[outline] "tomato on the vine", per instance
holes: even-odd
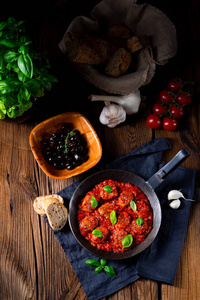
[[[172,103],[174,99],[174,95],[170,93],[167,89],[162,90],[159,94],[159,100],[166,104],[170,104]]]
[[[179,92],[176,99],[177,103],[181,104],[179,105],[184,105],[186,106],[190,104],[192,100],[192,97],[190,93],[184,91],[180,91],[182,92]]]
[[[177,107],[174,103],[170,108],[170,110],[171,116],[177,119],[181,119],[179,118],[183,117],[184,113],[184,111],[183,107],[179,107],[181,108]]]
[[[183,82],[181,78],[180,77],[177,77],[170,79],[168,83],[168,89],[172,91],[178,92],[183,84]]]
[[[150,128],[154,129],[158,129],[161,125],[161,121],[159,117],[155,114],[150,114],[147,119],[147,124]]]
[[[166,114],[168,108],[167,107],[162,105],[158,102],[154,104],[153,109],[153,113],[159,116]]]
[[[172,131],[176,129],[178,123],[176,119],[172,118],[174,119],[170,119],[169,117],[164,117],[162,122],[162,126],[165,130],[170,131]]]

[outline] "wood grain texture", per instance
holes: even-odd
[[[22,11],[19,1],[1,11],[1,21],[12,15],[22,19],[27,19],[27,27],[35,48],[39,50],[47,50],[52,67],[52,71],[59,79],[59,83],[37,103],[36,111],[31,119],[21,124],[0,122],[0,229],[0,300],[21,300],[25,299],[44,300],[87,300],[85,293],[69,261],[59,243],[43,219],[33,211],[33,200],[40,195],[54,194],[81,178],[82,175],[67,179],[59,180],[47,177],[39,167],[34,158],[29,143],[29,135],[32,129],[40,122],[54,115],[67,111],[78,111],[88,118],[100,138],[103,148],[103,155],[98,167],[109,161],[121,156],[155,138],[164,136],[171,142],[172,149],[163,154],[163,160],[168,161],[183,147],[187,147],[192,154],[182,165],[196,170],[196,187],[199,188],[200,176],[200,140],[199,136],[200,128],[199,118],[200,114],[199,100],[200,96],[200,56],[199,15],[200,1],[174,1],[170,0],[166,1],[147,1],[152,5],[156,6],[169,16],[176,26],[179,46],[177,56],[165,66],[157,67],[156,73],[151,83],[140,90],[146,98],[146,106],[135,115],[127,117],[126,122],[113,129],[104,126],[99,123],[99,115],[102,108],[102,103],[91,103],[88,99],[88,95],[99,92],[76,73],[59,51],[58,45],[67,27],[76,15],[89,15],[91,9],[100,1],[94,0],[56,0],[40,2],[36,0]],[[188,227],[182,251],[174,286],[167,285],[143,279],[139,280],[104,298],[101,300],[200,300],[200,268],[200,248],[199,244],[200,236],[200,202],[192,203]],[[172,75],[179,75],[188,80],[195,81],[195,92],[192,104],[188,107],[184,118],[175,132],[167,132],[161,129],[153,131],[146,126],[146,119],[152,108],[154,94],[161,90]]]

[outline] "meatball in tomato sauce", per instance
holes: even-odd
[[[98,219],[94,216],[88,215],[90,216],[87,216],[83,219],[80,221],[80,229],[82,233],[85,233],[90,232],[95,229],[98,225]]]
[[[94,229],[97,230],[102,233],[102,236],[97,236],[92,233],[91,236],[92,242],[96,244],[99,243],[101,243],[107,239],[109,232],[109,231],[106,227],[102,226],[100,226]]]
[[[95,206],[94,204],[92,207],[92,200],[96,200],[97,204],[99,201],[100,197],[97,196],[93,193],[89,193],[83,198],[82,202],[81,207],[83,211],[90,212],[94,211],[96,207]]]
[[[130,200],[131,202],[134,198],[133,194],[132,192],[128,190],[124,190],[124,192],[123,190],[121,194],[120,192],[120,195],[118,199],[118,204],[120,207],[124,207],[130,204]]]
[[[110,218],[110,214],[114,208],[115,207],[113,203],[111,203],[107,202],[100,206],[98,210],[100,214],[101,215],[107,218]]]

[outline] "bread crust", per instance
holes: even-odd
[[[60,202],[56,203],[57,202],[54,202],[50,204],[46,209],[47,216],[49,224],[54,231],[57,231],[62,229],[65,225],[67,221],[68,217],[68,211],[66,207],[61,203]]]
[[[33,205],[35,211],[42,216],[46,217],[46,207],[48,206],[47,204],[51,202],[57,201],[63,204],[64,204],[64,200],[63,199],[60,195],[55,194],[51,194],[53,195],[40,196],[36,198],[35,199]],[[45,201],[46,202],[46,206],[45,203]],[[45,205],[45,208],[44,206]]]
[[[119,48],[114,54],[108,63],[105,68],[105,72],[108,76],[116,78],[120,76],[127,71],[130,65],[132,59],[131,55],[127,50],[123,48]]]

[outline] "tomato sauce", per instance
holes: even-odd
[[[138,187],[128,183],[120,182],[109,179],[98,184],[84,196],[78,208],[78,219],[80,232],[93,246],[104,251],[123,252],[128,250],[143,242],[152,229],[153,219],[153,211],[149,201],[145,194]]]

